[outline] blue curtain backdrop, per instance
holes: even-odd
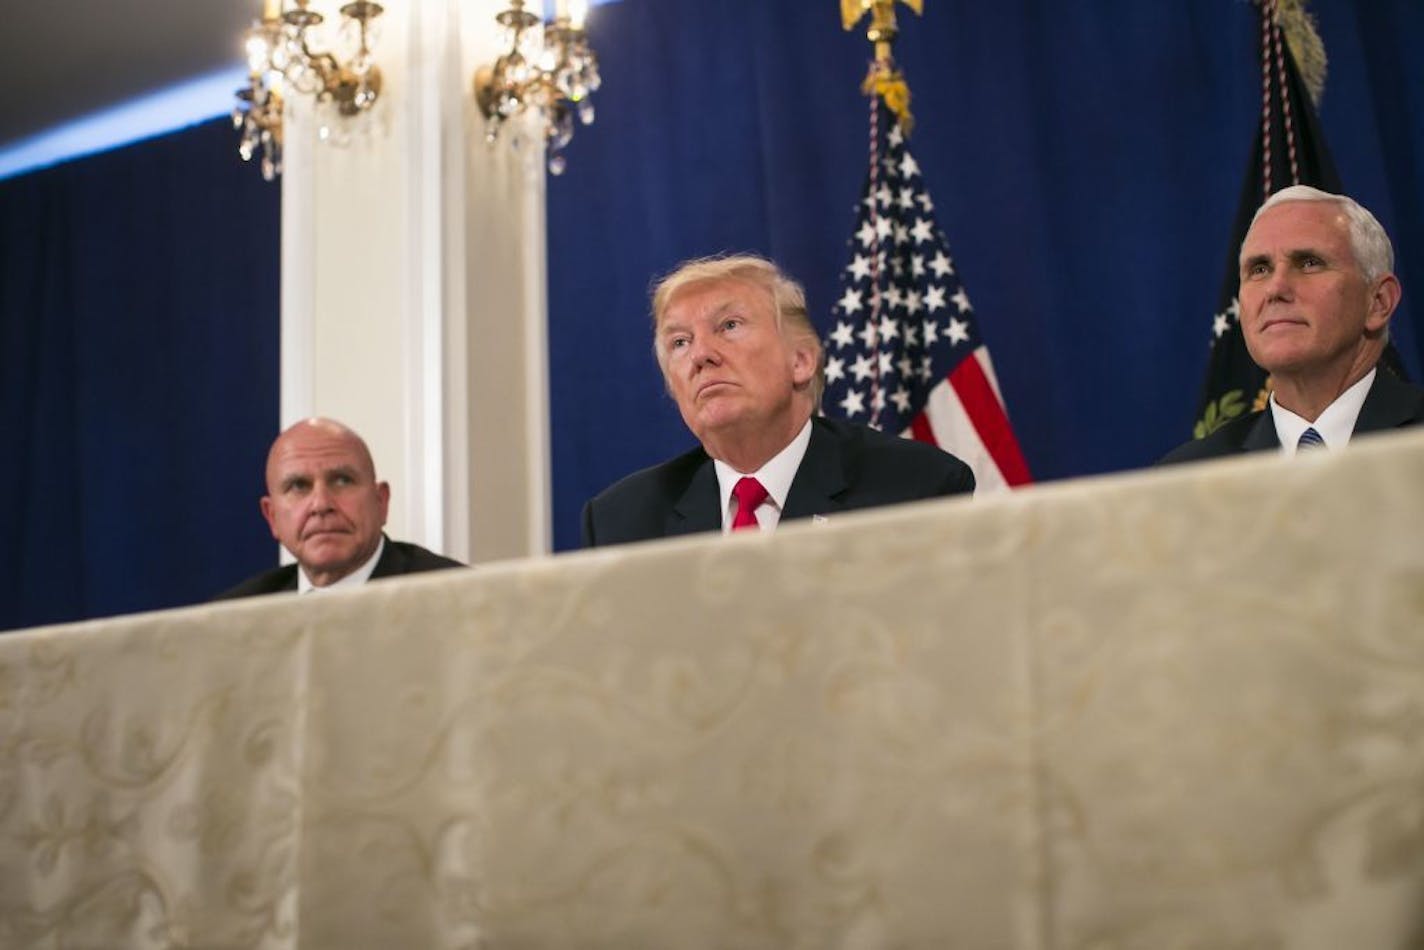
[[[203,600],[276,558],[258,511],[265,453],[278,419],[278,346],[279,188],[263,182],[256,169],[238,162],[230,123],[218,121],[0,183],[0,498],[0,629],[177,605]]]
[[[1187,435],[1206,364],[1210,316],[1259,107],[1256,11],[1244,0],[1180,3],[929,0],[923,19],[903,10],[899,56],[911,82],[919,124],[912,140],[992,354],[1018,434],[1036,476],[1043,480],[1144,466]],[[224,120],[0,183],[0,597],[0,629],[196,602],[276,560],[256,506],[266,448],[278,423],[278,190],[236,159],[231,129]],[[549,251],[555,537],[558,548],[576,547],[581,503],[620,476],[691,445],[651,359],[647,283],[688,256],[742,248],[770,254],[806,283],[814,312],[827,318],[866,167],[866,102],[857,91],[869,52],[861,33],[842,33],[834,0],[624,0],[595,8],[590,29],[605,71],[597,124],[577,133],[566,174],[549,182]],[[1420,378],[1419,296],[1424,289],[1424,63],[1412,47],[1424,34],[1424,5],[1415,0],[1312,0],[1331,63],[1321,122],[1347,188],[1378,214],[1395,239],[1405,294],[1395,336],[1410,373]]]
[[[1040,481],[1144,466],[1187,437],[1206,366],[1210,324],[1234,212],[1260,109],[1259,19],[1245,0],[1196,0],[1186,3],[928,0],[922,19],[902,7],[898,57],[910,81],[918,124],[911,140],[977,314],[1029,464]],[[827,320],[866,168],[867,106],[858,89],[870,53],[862,31],[844,33],[833,0],[625,0],[594,9],[589,29],[604,68],[596,124],[576,134],[565,175],[550,181],[548,202],[555,546],[576,547],[581,503],[619,477],[691,446],[650,355],[648,281],[688,257],[743,248],[771,255],[806,284],[813,312]],[[1420,374],[1417,295],[1424,294],[1424,71],[1416,46],[1424,34],[1424,5],[1415,0],[1312,0],[1331,63],[1321,120],[1347,189],[1375,212],[1395,239],[1406,300],[1395,320],[1395,337],[1412,376]]]

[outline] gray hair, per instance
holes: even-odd
[[[1306,185],[1294,185],[1275,192],[1264,202],[1253,217],[1252,224],[1269,208],[1288,202],[1317,202],[1336,203],[1346,217],[1353,256],[1367,282],[1372,283],[1381,276],[1393,272],[1394,254],[1390,239],[1374,215],[1350,197],[1331,193]]]

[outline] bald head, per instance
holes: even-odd
[[[343,447],[353,454],[365,475],[375,482],[375,469],[373,459],[366,443],[355,431],[336,420],[320,417],[312,417],[295,423],[282,432],[274,441],[269,451],[266,468],[266,479],[269,492],[274,488],[274,464],[278,467],[281,459],[294,449],[299,452],[314,445],[324,445],[332,448]]]
[[[376,480],[374,462],[365,441],[350,428],[332,419],[312,418],[294,424],[280,434],[270,449],[266,469],[267,494],[260,504],[273,535],[294,556],[314,586],[326,586],[353,572],[375,554],[388,513],[389,485]]]

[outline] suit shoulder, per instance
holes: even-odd
[[[665,532],[665,521],[672,507],[684,494],[701,468],[711,461],[700,446],[670,460],[639,470],[620,479],[596,495],[585,504],[582,513],[582,539],[584,548],[662,537]]]
[[[1220,427],[1204,438],[1190,440],[1178,446],[1159,459],[1157,465],[1169,465],[1223,457],[1244,452],[1246,438],[1265,413],[1261,410],[1239,417]]]
[[[417,544],[387,539],[387,550],[382,558],[382,562],[372,576],[383,576],[467,567],[464,563],[431,551]]]
[[[263,572],[211,598],[209,602],[215,602],[276,593],[296,589],[296,565],[289,564]]]
[[[902,484],[908,497],[931,497],[972,492],[975,487],[975,477],[970,467],[962,460],[939,447],[842,420],[817,417],[816,424],[839,440],[844,448],[848,463],[856,467],[858,479],[868,478]]]
[[[699,468],[709,460],[707,454],[699,447],[667,461],[639,470],[620,479],[599,493],[587,505],[599,509],[616,509],[630,503],[640,504],[651,498],[674,500],[681,495]]]

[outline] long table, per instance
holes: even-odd
[[[928,503],[785,527],[773,535],[683,539],[390,581],[327,597],[289,595],[0,635],[0,947],[507,948],[956,948],[1034,950],[1407,948],[1424,936],[1424,436],[1404,434],[1286,462],[1270,457],[1050,485],[995,498]]]

